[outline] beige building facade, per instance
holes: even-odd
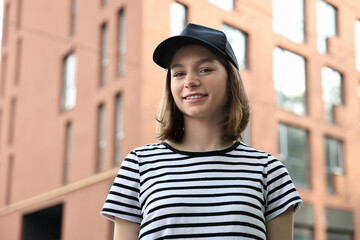
[[[360,174],[360,165],[357,152],[360,147],[360,0],[294,0],[290,5],[288,0],[239,0],[231,1],[201,0],[74,0],[58,1],[36,0],[5,0],[0,79],[0,240],[41,239],[112,239],[112,223],[99,214],[110,186],[123,159],[134,147],[158,141],[155,136],[157,106],[160,100],[166,72],[152,62],[152,52],[159,42],[177,32],[189,21],[224,30],[232,44],[241,67],[241,72],[252,103],[252,116],[250,125],[244,134],[244,141],[253,147],[268,152],[283,161],[294,181],[304,202],[295,220],[295,239],[334,240],[360,240]]]

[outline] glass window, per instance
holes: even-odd
[[[170,31],[172,36],[180,34],[180,33],[183,29],[187,23],[187,7],[177,2],[172,2],[170,8]]]
[[[344,159],[343,146],[343,142],[340,140],[334,138],[328,137],[326,137],[325,140],[326,163],[327,175],[327,189],[329,193],[334,193],[335,191],[334,181],[333,176],[335,174],[343,174],[345,170],[344,169]]]
[[[3,131],[3,112],[1,108],[0,110],[0,136],[2,135]],[[0,138],[0,148],[1,146],[1,137]],[[1,153],[1,149],[0,151]]]
[[[327,40],[328,38],[333,37],[337,35],[337,9],[331,5],[324,1],[320,0],[317,3],[316,7],[317,21],[317,47],[319,52],[321,53],[325,53],[328,51]]]
[[[116,117],[115,122],[115,156],[114,163],[117,165],[121,163],[121,153],[122,141],[124,137],[123,126],[123,106],[122,97],[119,93],[116,97],[115,102],[116,100],[116,106],[115,112],[116,110],[115,117]]]
[[[58,240],[64,238],[62,232],[63,227],[62,226],[65,220],[63,216],[64,208],[62,203],[49,207],[35,211],[36,212],[27,213],[23,216],[22,221],[22,240],[43,239],[49,239]]]
[[[238,29],[231,27],[223,23],[222,28],[222,29],[226,35],[228,40],[231,45],[233,49],[239,64],[240,69],[244,69],[247,68],[247,34],[243,32]]]
[[[353,239],[353,234],[347,233],[341,233],[328,231],[327,236],[327,240],[353,240],[354,238]]]
[[[313,240],[313,229],[311,228],[302,227],[294,226],[294,240]]]
[[[107,33],[107,29],[106,24],[103,24],[101,28],[101,65],[100,82],[100,86],[102,86],[106,83],[107,73],[108,58],[107,54],[108,50],[108,46],[107,37],[108,39]]]
[[[247,126],[244,131],[243,131],[241,135],[242,137],[242,141],[246,144],[250,146],[251,144],[251,123],[249,122]]]
[[[14,82],[16,85],[19,84],[20,80],[21,64],[22,46],[22,40],[23,39],[19,38],[16,43],[16,49],[15,58],[15,62],[17,67],[15,69],[14,78]]]
[[[277,105],[282,108],[286,110],[294,113],[299,115],[303,115],[307,113],[306,100],[306,76],[305,59],[301,56],[280,48],[276,48],[273,52],[273,69],[274,87],[276,91],[277,97]]]
[[[234,10],[235,6],[234,0],[207,0],[211,3],[225,10],[229,11]]]
[[[62,110],[67,110],[71,109],[75,106],[76,100],[76,56],[74,53],[70,53],[65,57],[64,62],[63,84],[62,101]]]
[[[355,23],[355,51],[356,63],[356,67],[360,72],[360,20],[357,20]]]
[[[65,160],[64,169],[64,177],[63,181],[65,184],[69,182],[70,168],[71,159],[72,145],[72,126],[70,122],[66,124],[65,135],[65,145],[64,162]]]
[[[22,0],[18,0],[17,3],[17,9],[16,24],[16,28],[19,29],[20,29],[21,25],[22,9]]]
[[[291,0],[293,1],[285,0],[272,0],[273,8],[273,28],[274,32],[281,35],[286,38],[299,43],[304,43],[304,0]]]
[[[13,155],[10,155],[8,160],[7,173],[7,182],[6,191],[5,202],[7,205],[11,203],[12,199],[13,181],[14,167],[14,159]]]
[[[17,102],[16,98],[13,97],[11,100],[10,105],[9,123],[8,130],[8,144],[11,145],[14,143],[15,129],[16,129],[15,126],[17,107]]]
[[[335,106],[343,104],[343,88],[342,77],[340,73],[328,67],[324,67],[322,70],[321,76],[322,80],[323,98],[325,110],[326,120],[331,123],[335,122],[334,109]]]
[[[11,3],[7,3],[4,8],[3,13],[3,19],[2,32],[0,33],[0,37],[1,35],[2,37],[2,45],[4,45],[4,47],[7,43],[8,34],[9,26],[10,23],[9,22],[10,4]]]
[[[309,166],[308,140],[308,132],[303,129],[294,127],[284,124],[280,123],[278,131],[279,135],[279,158],[284,164],[288,170],[296,186],[307,189],[310,187]]]
[[[326,220],[327,236],[327,240],[353,240],[354,238],[355,225],[354,220],[354,215],[353,211],[330,208],[326,208]]]
[[[6,80],[7,76],[7,56],[8,55],[4,54],[1,56],[1,60],[0,79],[0,97],[4,97],[5,93]]]
[[[103,104],[101,104],[98,109],[98,128],[97,155],[97,166],[96,170],[100,172],[103,168],[104,157],[105,145],[105,108]]]
[[[76,25],[77,9],[77,0],[71,0],[71,20],[70,33],[71,35],[75,34],[76,30]]]
[[[119,11],[118,16],[118,52],[117,71],[118,75],[122,75],[124,73],[125,65],[126,42],[126,31],[125,16],[125,12],[123,9]]]
[[[358,97],[359,107],[360,105],[360,82],[358,85],[358,89],[357,94],[358,92]]]

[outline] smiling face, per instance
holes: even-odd
[[[173,57],[170,65],[171,77],[171,92],[177,107],[183,113],[185,118],[207,118],[213,120],[221,120],[224,114],[224,107],[227,101],[227,80],[228,76],[225,68],[218,59],[218,57],[206,48],[199,45],[189,45],[179,49]]]

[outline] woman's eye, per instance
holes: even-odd
[[[208,68],[204,68],[200,70],[200,73],[208,73],[214,71],[212,69]]]
[[[180,77],[184,75],[184,73],[182,72],[176,72],[178,73],[174,73],[173,76],[174,77]]]

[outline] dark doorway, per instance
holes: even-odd
[[[23,216],[23,233],[22,240],[61,240],[61,228],[62,218],[63,204],[59,204],[51,207],[27,214]]]

